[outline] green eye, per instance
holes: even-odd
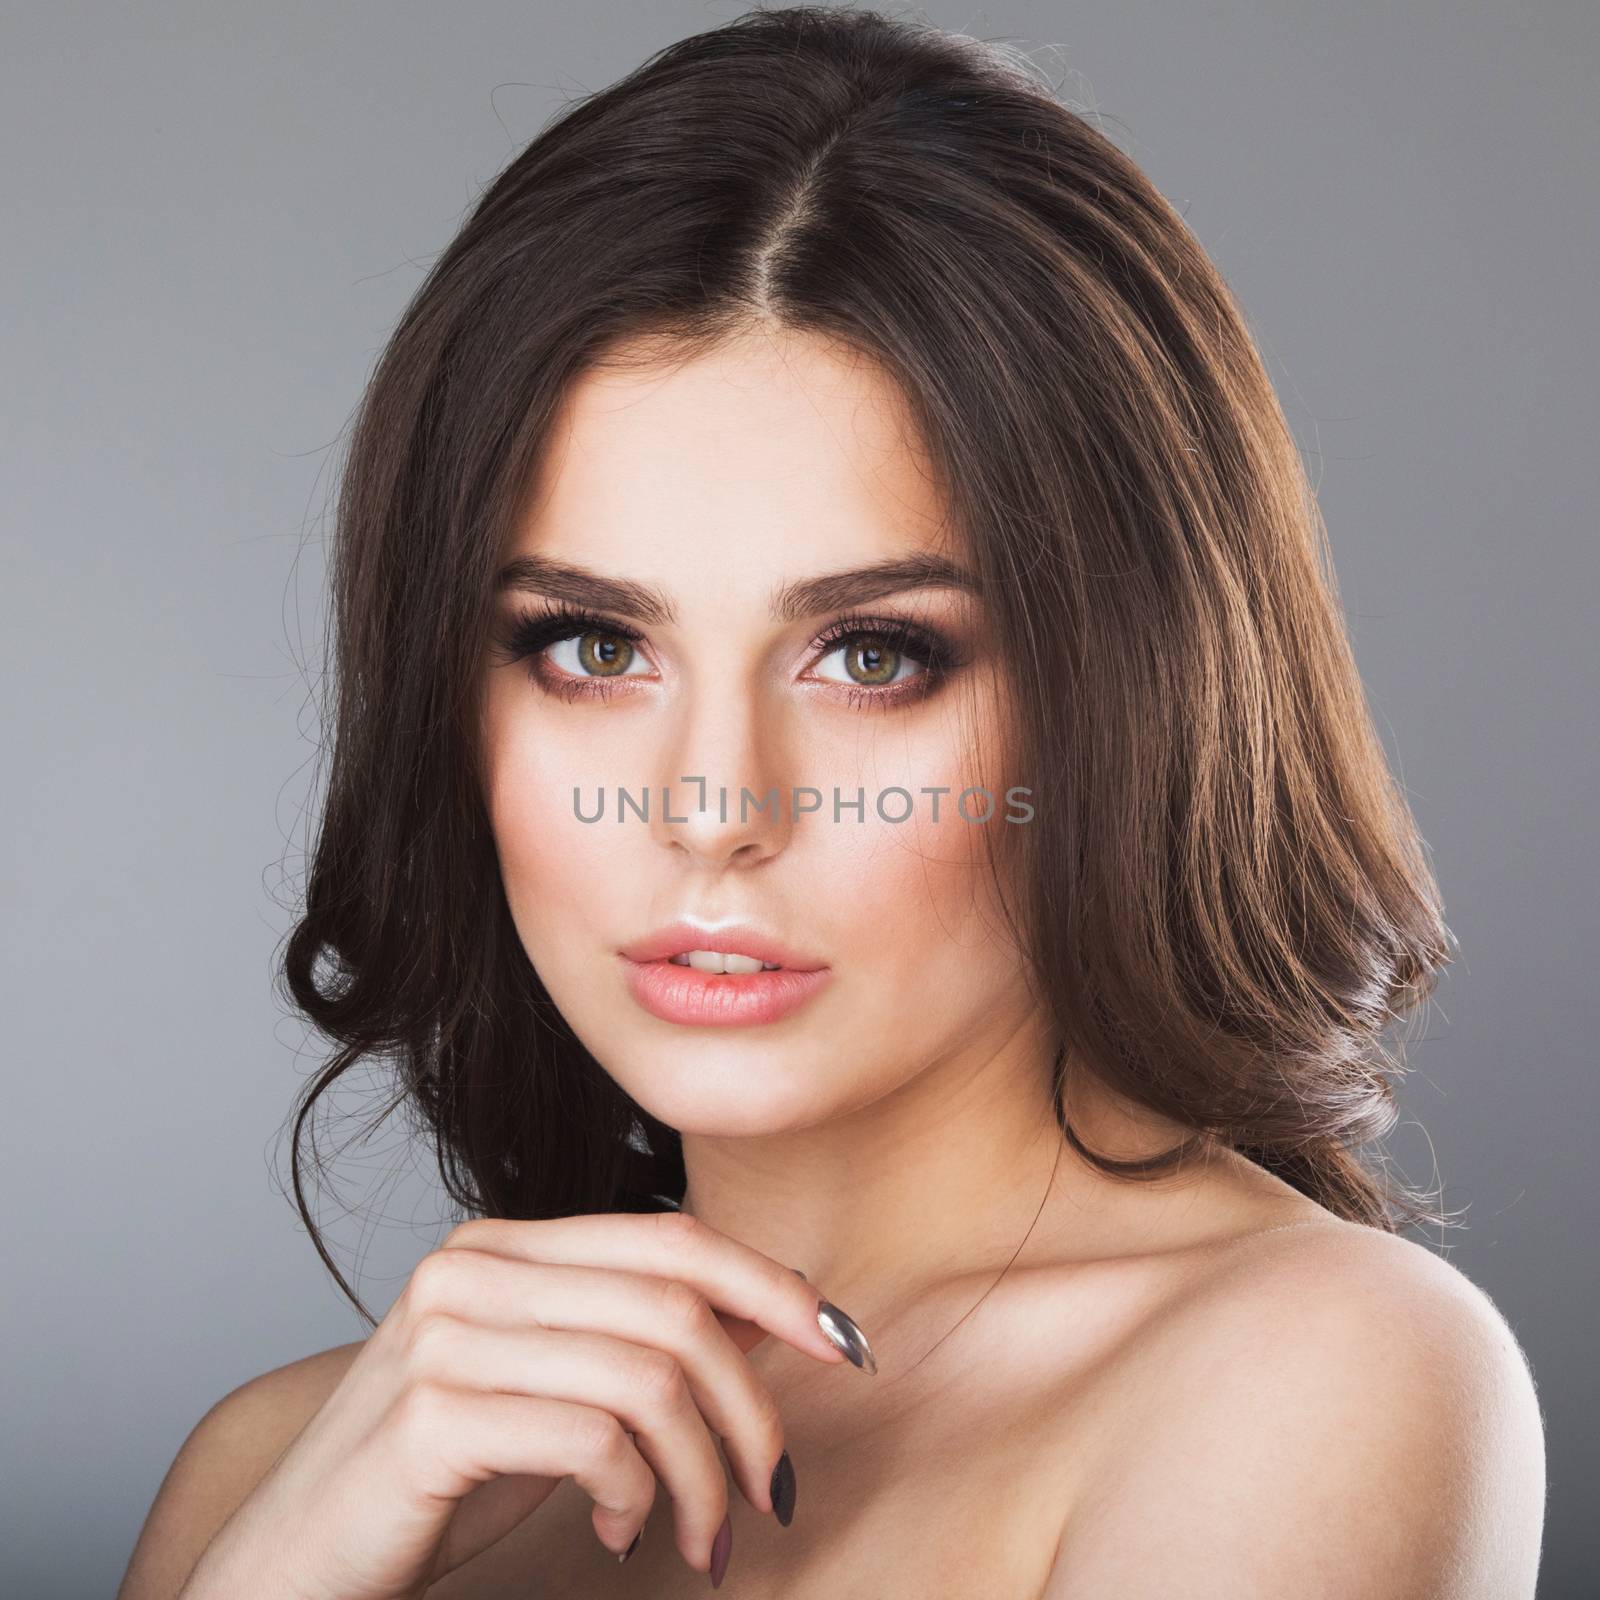
[[[614,677],[626,675],[630,666],[640,658],[632,643],[619,635],[597,630],[589,630],[558,641],[549,647],[548,656],[559,669],[575,676]]]
[[[862,633],[853,636],[818,663],[818,674],[836,682],[848,682],[867,687],[881,687],[916,676],[925,669],[881,635]],[[838,658],[846,676],[840,677],[822,669]]]

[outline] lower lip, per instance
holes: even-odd
[[[672,963],[666,959],[638,962],[622,957],[627,979],[637,1003],[662,1020],[686,1025],[747,1026],[775,1022],[796,1012],[824,987],[832,974],[828,967],[807,971],[779,969],[746,974],[715,974]]]

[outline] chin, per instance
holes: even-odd
[[[790,1132],[828,1119],[842,1110],[846,1085],[833,1081],[832,1064],[844,1059],[836,1045],[791,1041],[787,1046],[722,1035],[706,1040],[684,1040],[671,1045],[645,1039],[624,1048],[616,1059],[628,1063],[624,1069],[613,1068],[607,1055],[596,1056],[625,1091],[656,1118],[685,1134],[755,1137]]]

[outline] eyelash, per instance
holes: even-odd
[[[899,618],[850,614],[837,619],[811,641],[810,650],[826,655],[843,642],[869,636],[919,663],[924,670],[897,684],[878,688],[859,686],[848,690],[848,704],[884,709],[930,695],[964,662],[954,643],[940,633]],[[541,670],[540,657],[554,644],[591,632],[625,640],[637,648],[644,636],[629,626],[563,603],[543,613],[518,612],[499,638],[503,665],[527,660],[531,678],[542,687],[568,701],[610,698],[620,678],[553,678]]]

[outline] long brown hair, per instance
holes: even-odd
[[[584,1049],[544,989],[510,921],[478,779],[477,702],[495,562],[564,389],[586,366],[629,349],[697,352],[754,323],[826,335],[878,360],[903,390],[983,584],[1016,708],[1017,762],[1040,797],[1033,825],[1010,830],[1032,968],[1061,1035],[1057,1108],[1065,1136],[1103,1170],[1133,1176],[1169,1170],[1198,1140],[1223,1140],[1343,1217],[1393,1230],[1438,1214],[1362,1151],[1392,1128],[1402,1055],[1381,1036],[1428,996],[1453,944],[1411,815],[1376,737],[1343,624],[1323,524],[1277,399],[1230,291],[1177,214],[1130,158],[1058,99],[1018,52],[870,10],[802,7],[754,12],[665,48],[613,86],[566,107],[489,186],[413,297],[382,354],[355,418],[340,481],[332,562],[327,785],[299,918],[282,953],[287,995],[338,1049],[300,1092],[293,1132],[295,1198],[327,1267],[369,1321],[325,1247],[302,1190],[301,1140],[318,1097],[361,1058],[393,1064],[395,1095],[430,1132],[448,1194],[468,1214],[526,1218],[671,1207],[685,1191],[680,1138],[629,1098]],[[1067,1062],[1193,1133],[1156,1161],[1122,1164],[1085,1146],[1071,1127]]]

